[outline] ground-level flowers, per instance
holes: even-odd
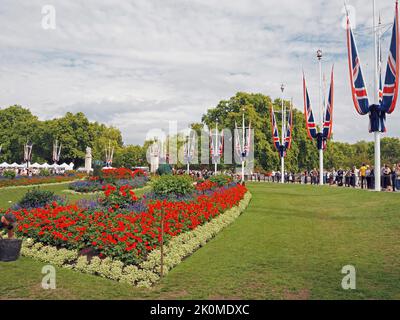
[[[41,243],[37,243],[32,239],[26,239],[23,244],[22,255],[30,257],[59,266],[70,269],[99,276],[139,287],[149,287],[160,279],[160,273],[161,253],[159,249],[151,251],[146,260],[139,265],[127,265],[116,259],[107,258],[103,259],[96,257],[90,260],[85,256],[79,256],[78,251],[74,250],[58,249],[53,246],[45,246]],[[228,210],[214,219],[190,232],[187,232],[173,238],[164,248],[164,274],[166,274],[199,248],[203,246],[217,234],[237,219],[244,211],[248,205],[251,199],[251,195],[248,191],[238,205]]]
[[[29,210],[20,210],[15,212],[19,224],[17,232],[19,236],[32,238],[36,242],[63,248],[81,250],[87,248],[91,248],[97,252],[100,259],[106,257],[117,259],[125,264],[140,265],[152,251],[158,249],[162,240],[167,244],[172,238],[193,230],[217,217],[225,211],[238,205],[248,190],[242,185],[236,184],[216,189],[203,195],[199,195],[189,201],[148,200],[137,207],[141,209],[136,211],[121,207],[118,201],[122,198],[130,198],[132,203],[138,200],[130,188],[117,188],[113,186],[106,187],[104,191],[105,195],[104,201],[110,201],[109,206],[102,210],[96,209],[92,210],[75,205],[67,206],[50,206]],[[162,238],[162,228],[165,232]]]

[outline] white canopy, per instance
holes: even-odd
[[[7,163],[5,162],[1,164],[0,163],[0,168],[8,168],[11,166]]]
[[[33,163],[35,164],[31,164],[30,167],[35,168],[40,168],[41,165],[38,163]]]

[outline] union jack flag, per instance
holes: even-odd
[[[293,124],[293,112],[292,105],[288,116],[288,122],[287,120],[288,127],[286,132],[285,141],[285,151],[290,149],[292,144],[292,140]]]
[[[365,115],[369,113],[369,102],[368,95],[364,79],[360,61],[357,48],[354,37],[353,31],[352,31],[349,17],[347,17],[347,38],[348,52],[349,70],[353,101],[357,112],[362,115]]]
[[[288,119],[286,119],[286,115],[282,115],[282,121],[287,121],[287,129],[284,136],[284,141],[280,142],[279,132],[278,128],[275,114],[273,106],[271,104],[270,114],[271,118],[271,122],[273,142],[276,149],[280,154],[281,157],[286,157],[287,151],[291,148],[293,136],[292,134],[293,128],[293,111],[291,106],[291,108],[289,114]]]
[[[243,156],[246,157],[250,154],[251,150],[251,137],[252,131],[251,127],[251,123],[250,121],[249,127],[247,131],[246,140],[244,143],[245,143]]]
[[[318,134],[314,116],[312,109],[310,100],[307,87],[306,85],[306,81],[304,73],[303,74],[303,85],[304,105],[304,111],[306,122],[306,126],[308,135],[311,140],[316,139]]]
[[[272,132],[273,142],[275,147],[277,151],[280,151],[281,145],[280,140],[279,133],[276,120],[275,113],[272,105],[270,111],[271,118]]]
[[[332,67],[331,78],[331,82],[328,101],[325,114],[324,116],[323,137],[325,140],[329,140],[331,138],[333,126],[333,109],[334,89],[334,67]]]
[[[220,139],[219,142],[220,142],[219,145],[219,156],[222,157],[224,152],[224,131],[222,131],[220,136],[219,139]]]
[[[224,137],[223,130],[221,133],[214,130],[214,133],[210,132],[210,151],[211,157],[217,159],[223,156],[224,150]]]
[[[395,16],[386,73],[384,85],[382,87],[381,66],[379,72],[379,105],[370,105],[363,75],[361,69],[359,58],[353,32],[351,28],[349,17],[347,17],[347,42],[350,80],[352,89],[352,95],[355,108],[358,113],[362,115],[369,114],[370,122],[369,127],[371,132],[386,132],[385,119],[386,121],[386,114],[391,114],[395,109],[398,97],[400,67],[399,50],[399,33],[398,10],[398,0],[396,0]],[[379,51],[379,56],[382,54]]]
[[[386,73],[385,82],[383,88],[383,96],[381,104],[381,110],[389,114],[393,113],[395,109],[398,97],[399,81],[400,62],[398,58],[399,58],[399,36],[398,13],[398,1],[396,1],[396,9],[391,41]]]

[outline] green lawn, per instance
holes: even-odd
[[[11,206],[20,200],[28,190],[33,188],[27,187],[13,187],[9,188],[0,188],[0,208],[7,208]],[[45,185],[39,186],[40,189],[53,191],[56,194],[64,196],[67,196],[68,200],[72,203],[82,198],[90,198],[94,195],[86,195],[72,194],[68,191],[68,187],[70,182],[67,183],[56,184],[50,185]]]
[[[250,189],[253,194],[253,199],[247,211],[230,227],[217,236],[214,240],[175,269],[159,284],[150,290],[137,289],[111,281],[67,270],[57,269],[57,289],[50,292],[41,289],[41,267],[45,264],[24,258],[15,263],[0,263],[0,273],[5,281],[0,281],[0,298],[44,299],[48,298],[65,299],[267,299],[400,299],[400,194],[375,193],[358,190],[305,186],[287,186],[264,184],[251,184]],[[341,268],[346,265],[354,265],[357,270],[357,291],[343,291],[341,285],[342,279]]]

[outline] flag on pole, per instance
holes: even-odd
[[[247,131],[246,140],[244,143],[245,144],[244,149],[244,157],[248,157],[251,151],[251,146],[252,148],[251,141],[251,133],[252,135],[251,128],[251,123],[250,121],[249,127]]]
[[[381,104],[381,110],[389,114],[393,113],[395,109],[398,96],[399,80],[400,63],[399,54],[399,42],[398,7],[398,1],[396,1],[396,9],[391,41],[386,73],[385,82],[383,88],[383,96]]]
[[[381,67],[379,73],[379,101],[377,105],[370,105],[364,79],[361,68],[361,65],[353,32],[351,28],[349,17],[347,17],[347,42],[350,80],[352,89],[352,94],[354,105],[358,113],[362,115],[369,114],[370,122],[369,127],[371,132],[386,132],[386,128],[385,124],[386,118],[386,114],[391,114],[395,109],[398,97],[400,67],[399,52],[399,33],[398,10],[398,1],[396,1],[395,16],[393,27],[392,35],[384,85],[382,88],[381,77]]]
[[[369,113],[369,102],[368,95],[364,79],[357,47],[355,41],[353,32],[351,26],[349,17],[347,17],[347,38],[348,54],[349,70],[351,86],[353,102],[357,112],[362,115],[365,115]]]
[[[243,153],[242,146],[240,139],[241,139],[240,136],[238,127],[236,121],[235,123],[235,149],[236,155],[240,158],[241,158]]]
[[[281,145],[280,140],[279,133],[276,120],[275,113],[272,105],[270,111],[271,118],[271,122],[272,132],[273,142],[275,147],[277,151],[280,151]]]
[[[223,132],[222,130],[221,135],[218,136],[219,142],[219,156],[222,157],[224,152],[224,130]]]
[[[312,108],[306,83],[306,81],[304,73],[303,74],[303,85],[304,105],[304,111],[306,122],[306,126],[308,135],[311,140],[316,139],[318,134],[314,116]]]
[[[333,126],[333,109],[334,89],[334,67],[332,67],[331,78],[331,83],[329,92],[329,96],[325,114],[324,117],[323,137],[325,140],[329,140],[331,138]]]
[[[288,126],[285,138],[285,151],[290,150],[292,144],[292,140],[293,122],[293,106],[291,106],[291,107],[288,118]]]

